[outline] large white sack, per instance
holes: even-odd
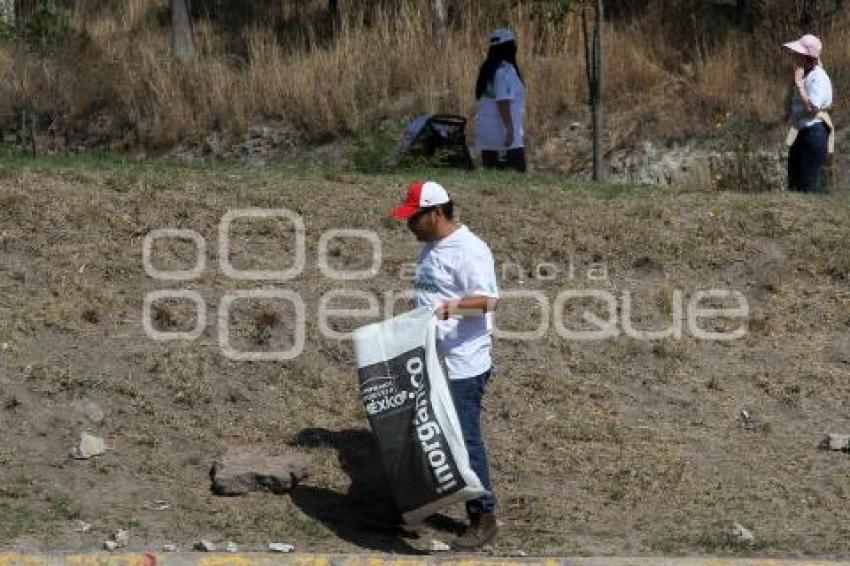
[[[446,376],[437,354],[435,317],[431,308],[423,307],[382,322],[360,328],[353,332],[361,395],[395,501],[406,523],[414,524],[454,503],[476,498],[486,493],[474,471],[470,468],[468,454]]]

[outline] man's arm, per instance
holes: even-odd
[[[435,314],[439,320],[446,320],[454,315],[465,316],[475,316],[494,311],[498,302],[497,298],[483,295],[472,295],[463,298],[444,302],[435,310]]]

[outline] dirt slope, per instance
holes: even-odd
[[[413,260],[416,245],[403,227],[385,218],[407,176],[359,176],[294,169],[198,168],[168,164],[4,160],[0,165],[0,356],[0,549],[91,549],[119,528],[131,528],[131,548],[155,548],[169,541],[185,548],[202,537],[240,542],[247,550],[277,539],[324,551],[367,549],[413,552],[427,548],[432,538],[450,539],[460,508],[432,522],[420,540],[369,530],[360,519],[382,499],[383,485],[357,395],[350,344],[321,336],[317,319],[321,296],[342,287],[374,294],[384,317],[387,293],[407,290],[403,266]],[[503,273],[502,290],[540,291],[547,304],[519,298],[504,299],[496,322],[501,329],[534,329],[546,307],[553,311],[542,337],[527,342],[502,338],[496,343],[497,374],[488,393],[485,423],[505,533],[493,547],[500,552],[650,554],[726,553],[848,555],[850,456],[816,449],[824,432],[850,432],[850,247],[850,200],[846,192],[824,199],[784,193],[751,195],[637,188],[588,188],[561,178],[441,174],[465,222],[490,243]],[[228,210],[253,207],[290,209],[301,215],[307,228],[304,273],[282,284],[227,278],[219,261],[218,224]],[[221,355],[216,319],[225,292],[266,288],[294,290],[304,300],[306,337],[303,354],[287,362],[239,362]],[[293,449],[312,458],[312,477],[290,495],[220,499],[209,493],[208,465],[228,447],[248,445],[274,454]],[[641,340],[623,335],[623,291],[631,291],[635,327],[668,327],[681,303],[683,318],[696,291],[709,289],[739,291],[749,307],[747,334],[729,343],[698,339],[685,320],[681,339]],[[143,270],[142,245],[145,235],[158,228],[194,229],[206,240],[206,269],[192,282],[156,281]],[[201,293],[208,323],[197,340],[158,342],[147,336],[141,323],[145,293],[160,289],[190,289]],[[380,273],[369,279],[339,283],[322,274],[318,259],[319,238],[327,229],[372,229],[382,241]],[[586,343],[557,335],[555,297],[568,289],[597,289],[616,297],[619,337]],[[286,350],[293,344],[292,308],[263,300],[233,303],[229,337],[238,350]],[[233,222],[230,262],[236,269],[274,269],[292,265],[292,229],[283,221]],[[330,241],[326,256],[332,268],[367,269],[370,255],[366,241]],[[189,269],[196,263],[192,243],[158,240],[151,249],[157,269]],[[155,328],[164,331],[190,330],[196,321],[190,303],[164,301],[151,311]],[[67,452],[83,429],[103,437],[113,450],[91,461],[73,461]],[[600,304],[569,300],[562,307],[564,328],[581,328],[585,308],[607,317]],[[723,530],[735,520],[753,530],[757,542],[749,548],[732,548]],[[82,399],[96,402],[106,415],[99,425],[75,408]],[[732,316],[700,324],[716,331],[731,331],[743,322]],[[352,329],[370,320],[334,319],[336,330]],[[93,525],[87,533],[75,532],[79,519]]]

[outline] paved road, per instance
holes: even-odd
[[[850,561],[754,559],[715,558],[607,557],[572,558],[504,558],[481,555],[462,555],[450,554],[430,556],[414,556],[406,557],[394,555],[360,554],[355,555],[238,553],[125,553],[51,554],[44,555],[0,553],[0,566],[349,566],[623,566],[823,566],[850,565]]]

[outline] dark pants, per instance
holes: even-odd
[[[481,153],[483,167],[487,169],[512,169],[518,172],[526,172],[526,162],[524,148],[507,149],[504,153],[504,159],[500,159],[500,151],[484,150]]]
[[[799,131],[798,135],[790,150],[788,160],[788,189],[806,192],[824,192],[820,182],[820,170],[826,159],[827,153],[829,131],[826,125],[822,123],[818,123]]]
[[[453,399],[459,418],[465,443],[468,451],[471,467],[478,476],[484,488],[489,492],[485,496],[466,502],[467,513],[470,519],[475,519],[480,516],[482,512],[492,512],[495,507],[495,498],[492,491],[487,454],[480,428],[480,416],[482,408],[482,398],[491,374],[489,370],[483,374],[470,378],[454,380],[449,380]]]

